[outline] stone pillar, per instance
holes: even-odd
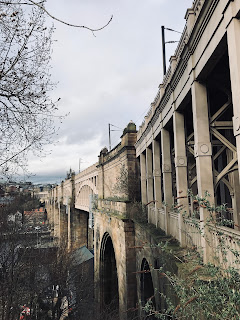
[[[146,158],[145,154],[141,153],[140,156],[140,162],[141,180],[141,196],[142,204],[146,204],[147,202],[147,196],[146,179]]]
[[[169,212],[171,207],[173,203],[172,194],[172,175],[171,160],[170,139],[169,131],[163,128],[161,131],[161,135],[162,157],[162,163],[163,185],[164,196],[165,208],[165,230],[167,234],[169,230]]]
[[[240,22],[237,18],[233,18],[227,27],[227,39],[228,43],[229,63],[230,68],[231,88],[232,93],[233,111],[234,114],[233,119],[233,123],[234,135],[236,139],[237,152],[238,160],[238,164],[240,164],[240,40],[239,42],[240,36]],[[229,5],[229,10],[230,10],[233,3]],[[240,170],[238,170],[239,174],[240,176]]]
[[[60,200],[58,200],[58,215],[59,221],[58,225],[59,223],[58,234],[59,241],[60,243],[61,235],[61,231],[62,233],[61,226],[61,207]]]
[[[71,224],[71,210],[70,201],[68,197],[67,202],[67,210],[68,218],[67,222],[68,224],[67,239],[68,242],[67,245],[69,251],[71,248],[72,241],[71,240],[71,230],[72,232],[71,227],[72,227]]]
[[[53,199],[52,197],[49,204],[51,219],[51,229],[54,228],[55,222],[55,213],[52,203],[52,199]]]
[[[153,176],[154,186],[155,206],[155,222],[156,226],[159,226],[159,214],[158,209],[161,208],[162,208],[162,198],[161,181],[160,154],[160,142],[156,140],[153,140],[153,145],[152,143],[153,149]]]
[[[99,158],[98,175],[98,185],[97,183],[98,193],[99,199],[104,199],[105,196],[104,191],[104,166],[105,156],[106,156],[108,152],[107,148],[103,148],[100,153]]]
[[[205,197],[205,192],[207,192],[211,195],[207,198],[209,199],[211,205],[214,205],[214,189],[213,182],[212,159],[212,148],[210,140],[209,123],[208,107],[207,98],[207,91],[204,85],[194,81],[192,85],[192,109],[193,113],[194,135],[195,142],[194,149],[196,161],[197,177],[198,192],[200,197]],[[211,243],[212,243],[211,236],[206,228],[206,223],[209,216],[209,213],[206,208],[200,207],[200,215],[201,225],[204,235],[202,238],[202,244],[204,255],[204,262],[212,261],[211,258],[213,255]]]
[[[175,158],[176,177],[177,195],[177,203],[179,207],[179,240],[181,245],[185,245],[184,236],[184,231],[183,214],[186,213],[188,214],[189,210],[188,199],[187,195],[188,191],[187,170],[186,144],[185,132],[184,119],[184,115],[176,111],[175,110],[173,117],[174,140]]]
[[[56,207],[55,203],[55,199],[54,197],[52,206],[53,208],[54,224],[54,229],[53,236],[56,237],[57,235],[57,231],[58,219]]]
[[[152,212],[153,213],[154,206],[153,199],[154,201],[153,188],[153,162],[152,151],[150,148],[146,148],[146,159],[147,177],[147,199],[148,207],[147,205],[148,211],[148,222],[153,223],[155,222],[154,219]]]

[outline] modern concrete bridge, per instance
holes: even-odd
[[[93,242],[90,235],[93,229],[87,227],[89,216],[91,225],[91,212],[94,212],[95,281],[99,284],[96,291],[96,297],[101,308],[115,300],[115,307],[119,309],[120,319],[127,319],[138,301],[143,305],[150,296],[154,295],[157,310],[163,307],[157,291],[164,293],[166,289],[156,270],[163,264],[162,255],[156,247],[151,245],[157,242],[147,226],[143,228],[136,218],[144,218],[146,208],[148,225],[157,229],[160,233],[165,230],[165,237],[172,237],[179,241],[180,246],[194,246],[203,249],[203,258],[205,262],[211,261],[211,243],[217,245],[217,234],[212,234],[209,245],[201,234],[196,232],[193,225],[187,223],[193,214],[194,204],[188,194],[189,189],[193,195],[204,196],[206,191],[210,193],[209,202],[214,205],[225,203],[227,209],[221,212],[220,216],[234,221],[231,225],[219,227],[219,231],[224,235],[230,249],[239,251],[240,227],[240,194],[239,175],[240,141],[240,0],[195,0],[186,13],[186,25],[175,53],[171,58],[169,68],[160,85],[155,98],[137,133],[134,123],[130,123],[123,133],[121,143],[109,152],[106,148],[101,151],[98,163],[54,188],[50,197],[52,219],[55,225],[55,235],[61,238],[63,234],[67,235],[69,247],[87,243],[91,247]],[[209,214],[204,206],[199,206],[199,219],[201,223],[207,220]],[[185,218],[173,208],[182,207],[186,214]],[[91,195],[98,195],[98,200],[88,202]],[[229,251],[228,256],[229,264],[234,259]],[[138,196],[144,206],[137,206]],[[77,224],[73,217],[81,219]]]

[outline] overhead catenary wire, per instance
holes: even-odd
[[[108,125],[109,135],[109,151],[111,151],[111,131],[118,131],[122,131],[123,129],[114,125],[109,123]],[[111,126],[116,128],[120,130],[112,130],[111,127]]]
[[[169,41],[165,42],[165,44],[170,43],[178,43],[180,41]]]
[[[123,130],[123,128],[118,127],[112,124],[108,124],[111,126],[112,126],[121,130]],[[111,128],[111,131],[118,131],[116,130],[112,130]]]
[[[162,52],[163,68],[163,75],[167,74],[166,73],[166,52],[165,45],[169,43],[175,43],[179,41],[167,41],[166,43],[165,38],[165,30],[167,30],[173,32],[182,34],[183,33],[170,28],[166,28],[165,26],[161,26],[162,40]]]
[[[149,108],[148,106],[137,119],[138,120],[134,121],[136,125],[140,119],[141,120],[143,115],[147,113],[146,112],[150,109]]]
[[[167,31],[175,32],[181,34],[183,33],[178,31],[177,31],[173,29],[164,27],[163,25],[162,27],[162,39],[163,53],[165,56],[165,44],[172,43],[177,43],[180,41],[167,41],[166,43],[165,39],[164,30],[169,30]],[[140,116],[139,116],[135,122],[136,125],[142,117],[149,109],[149,107],[147,107]],[[165,64],[165,68],[163,65],[164,71],[164,75],[166,72],[166,62]]]
[[[178,31],[177,31],[170,28],[163,27],[165,28],[163,29],[174,32],[181,34],[183,33]]]

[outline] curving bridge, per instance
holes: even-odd
[[[160,85],[155,98],[137,133],[135,126],[131,121],[123,132],[120,144],[110,151],[105,148],[100,152],[98,163],[78,174],[74,175],[52,190],[49,200],[50,217],[54,225],[55,235],[61,239],[66,236],[70,247],[87,244],[90,249],[94,246],[95,264],[96,297],[100,312],[106,307],[114,307],[118,312],[121,320],[129,319],[136,311],[144,320],[144,315],[141,307],[153,296],[154,307],[158,310],[164,309],[164,304],[159,293],[167,295],[168,286],[160,276],[158,271],[162,266],[176,270],[176,265],[164,261],[164,257],[156,245],[159,240],[176,239],[181,246],[194,246],[203,252],[204,262],[211,262],[213,244],[218,245],[218,233],[224,234],[229,250],[227,256],[229,265],[233,262],[233,252],[240,251],[240,185],[239,181],[240,137],[240,0],[195,0],[186,13],[186,24],[176,51],[170,60],[170,66]],[[216,234],[212,233],[207,241],[187,219],[173,209],[182,206],[188,218],[192,216],[195,204],[188,196],[189,189],[193,195],[203,196],[207,190],[210,194],[210,201],[214,206],[225,202],[227,210],[219,213],[221,219],[230,219],[233,223],[221,226]],[[199,224],[208,219],[208,213],[204,206],[199,206]],[[143,226],[135,221],[142,221],[146,218],[148,223]],[[94,229],[93,225],[92,212],[94,216]],[[158,235],[158,240],[153,235]],[[139,199],[143,205],[139,205]]]
[[[93,222],[92,213],[92,202],[97,198],[98,192],[97,188],[98,174],[97,164],[95,164],[76,175],[72,172],[69,173],[69,177],[59,185],[52,189],[51,192],[48,203],[48,208],[50,221],[54,226],[54,234],[57,238],[67,242],[69,247],[77,247],[85,245],[92,249],[93,243],[93,231],[92,226]]]
[[[78,209],[89,212],[89,207],[91,203],[91,199],[93,195],[97,195],[98,193],[97,185],[98,181],[98,173],[97,164],[95,164],[75,176],[75,208]]]

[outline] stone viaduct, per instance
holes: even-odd
[[[110,151],[105,148],[100,152],[99,162],[76,175],[73,174],[60,185],[53,189],[49,198],[50,217],[54,225],[54,235],[60,239],[67,239],[69,248],[84,245],[94,249],[95,262],[96,298],[99,302],[100,308],[113,302],[119,310],[120,319],[128,319],[137,303],[144,304],[150,296],[155,296],[155,305],[159,310],[163,307],[161,299],[155,292],[167,293],[167,287],[156,270],[166,262],[156,246],[157,240],[173,237],[183,247],[192,245],[203,248],[203,258],[205,262],[211,261],[211,248],[200,233],[194,232],[194,226],[185,222],[193,215],[194,203],[189,195],[189,189],[193,195],[204,196],[206,191],[210,194],[209,200],[212,205],[226,204],[226,209],[220,213],[221,217],[234,221],[231,225],[219,227],[220,231],[230,240],[228,246],[239,251],[238,242],[240,235],[240,192],[238,162],[240,157],[240,0],[195,0],[185,14],[186,24],[174,55],[170,59],[170,65],[146,116],[137,133],[135,124],[130,122],[123,133],[120,144]],[[206,208],[200,206],[198,219],[201,223],[207,220],[208,214]],[[184,209],[185,217],[174,209],[179,206]],[[174,264],[168,264],[168,268],[175,268]],[[210,241],[216,241],[213,233]],[[229,262],[233,258],[229,252]],[[147,223],[142,223],[146,217]]]

